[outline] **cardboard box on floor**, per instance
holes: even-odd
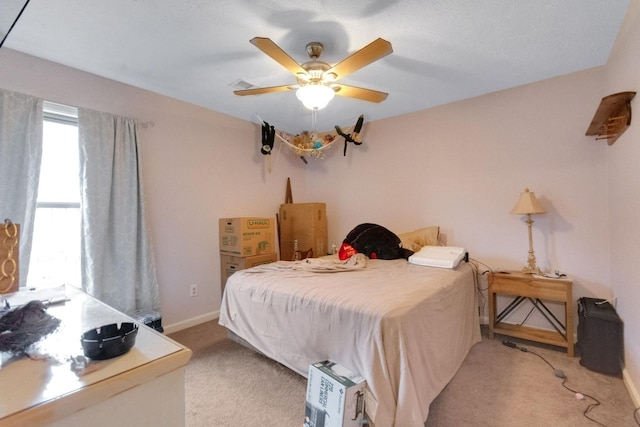
[[[219,226],[220,253],[223,254],[239,256],[251,256],[276,253],[275,238],[275,220],[272,218],[250,217],[243,217],[239,218],[220,218]]]
[[[312,248],[313,258],[328,255],[328,239],[326,211],[326,203],[286,203],[281,205],[279,210],[280,232],[280,260],[293,260],[294,256],[294,241],[297,240],[299,251],[305,252]]]
[[[277,253],[272,253],[247,257],[242,257],[230,255],[220,254],[221,266],[221,289],[223,293],[228,278],[237,271],[247,269],[252,267],[277,261]]]
[[[364,396],[366,381],[359,375],[350,371],[343,366],[327,360],[310,365],[309,370],[307,388],[304,427],[361,427],[364,409]]]

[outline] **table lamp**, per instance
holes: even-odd
[[[532,214],[540,214],[546,212],[535,196],[535,192],[530,192],[527,187],[520,195],[514,207],[511,211],[511,214],[523,215],[527,215],[528,234],[529,240],[528,262],[522,271],[523,273],[534,274],[540,274],[540,269],[537,267],[534,252],[532,240],[532,225],[534,221],[530,218]]]

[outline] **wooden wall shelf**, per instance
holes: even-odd
[[[596,140],[605,139],[607,140],[608,145],[612,145],[626,129],[630,126],[631,120],[631,108],[630,103],[637,92],[620,92],[603,98],[586,133],[587,136],[596,136]]]

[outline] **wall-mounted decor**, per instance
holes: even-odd
[[[631,109],[630,102],[634,97],[636,92],[627,91],[629,92],[622,92],[610,95],[603,98],[586,133],[587,136],[596,136],[596,140],[605,139],[607,140],[608,145],[612,145],[626,129],[630,126],[631,120]]]

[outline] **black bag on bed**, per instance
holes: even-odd
[[[384,227],[376,224],[364,223],[357,226],[351,231],[347,235],[343,243],[349,244],[359,253],[361,253],[371,258],[389,260],[402,258],[406,259],[414,253],[411,250],[402,248],[400,238],[392,232]]]

